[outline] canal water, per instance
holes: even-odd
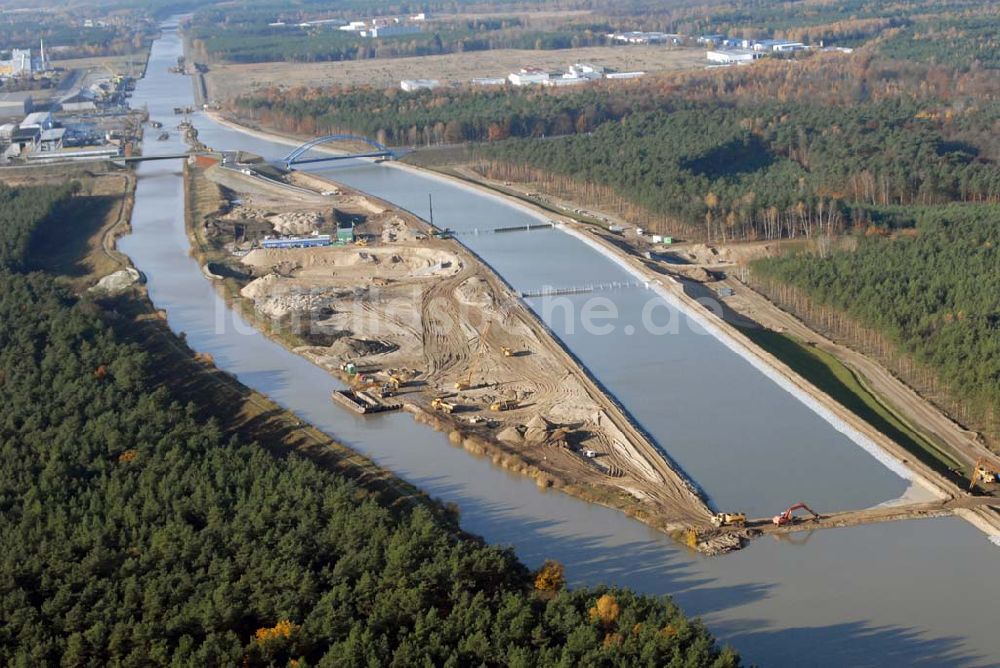
[[[511,544],[529,566],[551,557],[564,562],[573,585],[616,584],[647,593],[672,595],[688,614],[701,615],[712,630],[751,661],[768,665],[994,665],[992,611],[998,590],[989,574],[1000,562],[1000,552],[970,525],[953,518],[840,529],[756,542],[746,550],[719,558],[702,558],[618,513],[548,491],[448,445],[445,438],[400,413],[367,420],[338,409],[327,398],[337,383],[327,373],[262,336],[225,305],[188,253],[180,163],[141,164],[131,233],[120,246],[147,275],[151,298],[194,349],[212,354],[217,364],[302,417],[439,498],[460,504],[463,527],[496,543]],[[531,303],[593,373],[720,506],[765,516],[803,499],[821,511],[876,504],[902,495],[909,485],[687,318],[664,305],[654,305],[657,321],[678,320],[677,332],[660,336],[647,331],[639,315],[654,295],[632,288],[607,295],[621,314],[610,334],[594,335],[577,324],[571,332],[557,309],[546,314],[543,302]],[[630,279],[617,265],[560,231],[461,237],[517,289]],[[406,171],[368,164],[319,168],[323,173],[424,215],[428,192],[433,193],[435,222],[457,230],[521,224],[527,215],[488,197]],[[152,118],[174,125],[173,108],[192,104],[191,79],[166,72],[182,51],[177,33],[168,28],[154,45],[146,78],[139,84],[134,104],[148,106]],[[276,158],[289,149],[224,128],[197,114],[193,118],[203,141],[217,149],[241,149]],[[147,142],[146,153],[168,153],[184,149],[178,132],[167,142]],[[579,309],[588,296],[568,299]]]

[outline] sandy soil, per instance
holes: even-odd
[[[699,68],[705,65],[704,49],[670,48],[659,46],[619,46],[615,47],[586,47],[575,49],[545,51],[508,49],[422,57],[322,63],[306,63],[214,64],[206,76],[210,98],[221,101],[259,88],[304,86],[313,88],[339,84],[397,88],[401,79],[433,78],[445,83],[467,83],[476,77],[502,77],[523,67],[537,67],[553,71],[562,71],[575,62],[589,62],[619,71],[643,71],[649,73]]]
[[[309,330],[335,336],[335,340],[295,349],[337,375],[343,363],[352,362],[376,380],[391,372],[407,379],[397,398],[475,451],[488,453],[509,468],[530,472],[541,484],[557,486],[592,500],[628,510],[655,526],[668,531],[708,525],[709,511],[694,491],[553,339],[499,278],[455,240],[432,238],[424,221],[350,189],[312,176],[296,180],[335,194],[324,197],[326,209],[367,216],[355,229],[366,244],[311,249],[251,250],[237,261],[251,276],[240,292],[264,320],[307,323]],[[311,197],[289,189],[279,198],[274,186],[230,170],[224,180],[244,204],[219,218],[246,216],[252,209],[260,222],[297,212],[307,218],[318,209]],[[436,396],[458,405],[454,413],[445,414],[431,407]],[[512,400],[516,407],[500,412],[490,410],[491,403]],[[457,381],[468,381],[469,389],[455,390]]]

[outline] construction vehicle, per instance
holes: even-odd
[[[359,375],[355,383],[353,383],[351,389],[355,392],[369,392],[380,398],[385,398],[393,396],[398,388],[390,383],[381,383],[374,379],[361,375]]]
[[[512,357],[514,353],[513,353],[512,349],[506,346],[502,346],[501,351],[504,357]]]
[[[793,523],[798,519],[792,514],[797,510],[805,510],[813,516],[813,519],[819,519],[820,515],[811,509],[804,503],[799,503],[792,506],[780,514],[773,517],[772,520],[772,524],[776,526],[785,526]]]
[[[493,323],[490,321],[484,331],[479,337],[479,341],[476,353],[466,378],[458,380],[454,385],[454,389],[461,391],[467,390],[472,388],[472,380],[482,357],[485,351],[485,340]]]
[[[491,403],[489,408],[491,411],[498,412],[512,410],[518,407],[517,401],[510,399],[500,399]]]
[[[368,242],[367,238],[363,237],[358,237],[355,242],[355,245],[361,247],[366,247],[368,246]]]
[[[1000,469],[989,462],[985,457],[981,457],[976,463],[971,478],[969,490],[972,490],[978,482],[989,484],[1000,482]]]
[[[453,413],[456,408],[456,404],[448,401],[441,397],[437,397],[431,400],[431,407],[434,409],[448,414]]]
[[[745,513],[729,513],[721,512],[713,515],[712,520],[713,525],[717,527],[728,527],[726,526],[743,527],[746,523],[746,517]]]

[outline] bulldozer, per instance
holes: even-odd
[[[456,404],[448,401],[441,397],[437,397],[431,400],[431,407],[436,410],[449,414],[453,413],[456,408]]]
[[[820,515],[811,509],[804,503],[797,503],[780,514],[773,517],[772,520],[772,524],[776,526],[785,526],[794,523],[798,519],[792,514],[797,510],[805,510],[813,516],[813,519],[819,519]]]
[[[712,518],[713,525],[717,527],[743,527],[746,523],[746,517],[745,513],[727,513],[723,512],[714,514]]]
[[[976,462],[971,479],[969,489],[971,491],[979,481],[984,484],[991,484],[1000,482],[1000,470],[984,457],[982,457]]]

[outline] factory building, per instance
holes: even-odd
[[[39,56],[33,56],[31,49],[11,49],[9,59],[0,61],[0,77],[18,77],[29,76],[35,73],[49,71],[49,64],[45,54],[44,40],[40,44]]]
[[[543,84],[549,80],[549,73],[535,68],[522,68],[519,72],[509,74],[508,79],[510,83],[516,86],[522,86]]]
[[[706,55],[707,59],[712,62],[722,64],[738,64],[749,63],[763,57],[764,53],[759,51],[741,50],[728,50],[724,51],[708,51]]]
[[[440,81],[435,79],[414,79],[412,80],[402,80],[400,83],[400,88],[404,91],[411,92],[419,90],[432,90],[440,86]]]
[[[316,234],[306,237],[265,238],[261,241],[263,248],[269,249],[282,249],[297,248],[320,247],[330,246],[332,242],[330,235],[321,235]]]

